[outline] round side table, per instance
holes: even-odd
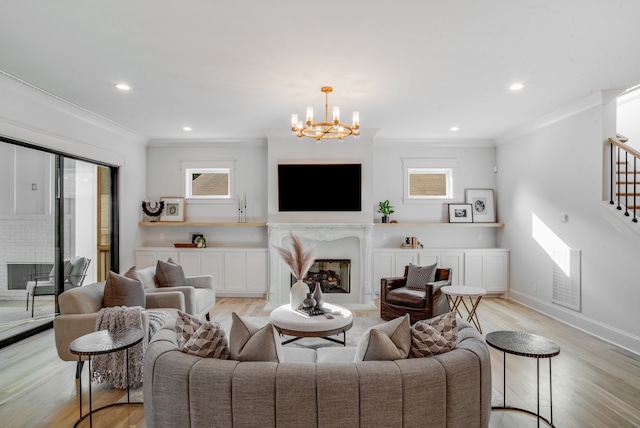
[[[456,312],[459,316],[463,317],[460,311],[460,304],[462,304],[468,313],[466,320],[474,324],[478,331],[482,333],[479,320],[476,311],[478,305],[486,292],[483,288],[471,286],[445,286],[441,288],[441,292],[446,295],[448,301],[452,312]],[[466,296],[469,300],[470,306],[468,306],[464,299]]]
[[[294,336],[294,338],[282,342],[283,345],[298,340],[303,337],[319,337],[346,346],[346,331],[352,327],[353,323],[353,317],[351,312],[345,308],[334,304],[324,303],[324,309],[330,313],[326,315],[320,315],[310,316],[292,309],[288,303],[273,310],[270,315],[270,321],[277,331],[281,334]],[[343,333],[343,340],[341,341],[328,336],[336,335]]]
[[[503,406],[493,406],[491,410],[511,410],[524,412],[536,416],[539,428],[541,419],[550,426],[554,427],[553,422],[552,388],[551,367],[551,358],[560,354],[560,347],[554,342],[544,337],[537,335],[524,332],[514,331],[496,331],[487,334],[485,338],[488,345],[503,352]],[[535,413],[529,410],[506,405],[506,353],[525,357],[536,358],[537,368],[537,412]],[[549,358],[549,364],[550,420],[548,420],[540,415],[540,369],[539,362],[541,358]]]
[[[125,328],[126,329],[108,330],[101,330],[84,335],[72,341],[69,346],[70,353],[78,355],[78,361],[81,361],[83,355],[88,357],[89,387],[89,412],[83,416],[82,411],[82,377],[80,373],[79,378],[79,409],[80,417],[73,427],[77,427],[80,422],[89,416],[90,426],[92,428],[92,417],[93,413],[106,408],[114,406],[127,405],[141,405],[144,403],[130,402],[129,373],[129,348],[141,342],[144,337],[144,333],[141,329]],[[115,352],[125,350],[126,354],[127,392],[127,402],[123,403],[114,403],[103,406],[97,409],[92,409],[91,357],[97,355]]]

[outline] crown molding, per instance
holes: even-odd
[[[495,147],[495,144],[493,140],[483,139],[413,139],[394,139],[390,138],[378,139],[377,138],[373,140],[376,147],[399,147],[408,148],[431,147],[445,147],[449,148],[454,147],[471,147],[475,148],[482,147]]]
[[[149,140],[147,147],[170,148],[180,147],[187,148],[227,147],[231,147],[235,148],[242,147],[267,147],[267,138],[249,138],[247,139],[155,139]]]

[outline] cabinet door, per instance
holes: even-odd
[[[266,293],[268,290],[268,262],[267,251],[262,251],[258,252],[247,252],[246,257],[246,290],[249,292],[253,292]]]
[[[156,254],[154,252],[142,251],[137,251],[135,255],[135,265],[137,269],[140,269],[151,266],[155,266],[157,262]]]
[[[469,286],[485,287],[485,253],[482,251],[466,251],[464,257],[464,285]]]
[[[485,290],[488,292],[506,292],[508,289],[508,252],[504,251],[492,251],[486,253],[485,258],[486,273],[485,282]]]
[[[418,253],[414,251],[404,252],[407,250],[396,253],[395,268],[395,276],[403,276],[404,274],[405,266],[407,266],[411,263],[418,264]]]
[[[420,251],[418,254],[418,264],[422,266],[432,265],[434,263],[438,265],[438,267],[444,266],[441,262],[440,252],[428,251]]]
[[[246,252],[226,252],[224,256],[224,288],[225,292],[230,292],[234,291],[239,292],[244,292],[246,289]]]
[[[183,269],[185,276],[196,276],[201,274],[201,254],[194,251],[181,251],[179,254],[179,262]]]
[[[208,251],[201,254],[201,274],[206,275],[213,275],[216,291],[220,292],[224,291],[224,282],[223,269],[224,253],[220,252],[212,252]]]
[[[440,255],[440,259],[439,266],[452,269],[452,274],[451,285],[459,285],[464,283],[461,277],[463,273],[464,265],[464,253],[461,251],[443,251]]]

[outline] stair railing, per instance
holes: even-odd
[[[618,134],[615,138],[609,138],[610,147],[611,169],[610,192],[610,204],[613,205],[617,202],[617,209],[621,210],[624,205],[624,216],[630,216],[630,209],[633,213],[632,221],[636,223],[638,222],[637,214],[638,206],[636,202],[637,196],[636,187],[638,183],[638,178],[639,172],[636,167],[638,158],[640,158],[640,153],[632,148],[625,145],[628,139]],[[629,169],[630,159],[631,156],[632,170]],[[630,186],[630,177],[632,181]]]

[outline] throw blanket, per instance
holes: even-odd
[[[126,349],[118,352],[94,356],[92,363],[92,379],[93,383],[109,382],[117,389],[127,389]],[[132,328],[143,329],[142,307],[131,307],[117,306],[104,308],[99,311],[96,321],[96,330],[111,330],[123,328]],[[129,355],[129,382],[132,387],[138,387],[142,384],[143,376],[143,367],[144,353],[146,349],[146,339],[142,342],[128,349]],[[149,323],[149,338],[164,324],[169,315],[167,312],[157,311],[148,311]]]

